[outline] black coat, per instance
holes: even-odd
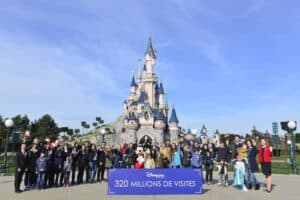
[[[254,148],[248,149],[248,158],[249,166],[252,172],[256,172],[260,169],[258,169],[258,164],[256,158],[256,157],[258,153],[258,151],[256,147],[252,147]]]
[[[217,160],[218,162],[221,161],[229,162],[231,158],[230,157],[230,153],[228,149],[229,148],[224,147],[226,148],[219,148],[219,150],[217,152]]]
[[[19,168],[21,168],[21,170],[25,170],[25,169],[27,165],[26,166],[27,162],[26,164],[27,160],[27,156],[26,152],[24,155],[22,152],[18,152],[16,155],[15,166],[16,170]]]
[[[203,161],[205,165],[209,165],[213,164],[213,160],[215,159],[215,152],[206,151],[204,152],[203,153]]]
[[[237,158],[238,153],[237,150],[238,148],[242,147],[242,143],[233,143],[232,148],[232,158]]]
[[[97,154],[97,158],[98,166],[101,167],[105,167],[106,156],[105,151],[102,150],[98,150]]]
[[[185,167],[187,167],[191,166],[191,162],[192,156],[191,152],[187,151],[183,151],[182,161],[182,165]]]
[[[88,154],[88,161],[94,161],[94,158],[97,153],[97,151],[90,150]],[[96,158],[97,158],[97,157],[96,156]],[[96,159],[96,161],[97,161],[97,160]]]
[[[31,148],[27,153],[28,159],[26,163],[26,169],[27,167],[29,171],[34,172],[36,168],[36,161],[40,155],[40,151],[37,149],[36,148],[34,152]]]

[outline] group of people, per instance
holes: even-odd
[[[213,144],[202,144],[199,142],[187,141],[182,138],[179,139],[178,144],[172,143],[168,140],[160,146],[146,138],[141,144],[120,144],[113,147],[103,142],[99,145],[94,144],[87,141],[83,144],[79,145],[75,136],[69,144],[61,138],[57,139],[52,143],[48,137],[42,144],[38,138],[34,138],[31,145],[22,144],[21,149],[16,156],[15,187],[15,192],[21,192],[20,187],[24,174],[25,174],[24,182],[25,190],[42,189],[61,186],[68,187],[75,184],[103,182],[105,171],[108,177],[108,169],[115,168],[200,168],[205,170],[205,182],[212,185],[214,165],[218,168],[218,172],[219,178],[218,185],[223,186],[228,186],[228,163],[232,161],[234,168],[234,186],[246,190],[252,188],[259,189],[259,184],[256,179],[254,172],[258,171],[258,164],[256,160],[257,153],[259,156],[259,163],[267,179],[267,191],[271,192],[271,165],[272,147],[268,146],[263,138],[261,141],[261,146],[257,149],[252,140],[248,140],[242,143],[239,136],[236,136],[234,144],[230,147],[223,142],[217,147]]]
[[[236,136],[233,144],[231,150],[223,143],[220,144],[220,148],[217,152],[217,156],[219,176],[219,184],[224,186],[228,186],[228,163],[232,162],[234,170],[233,185],[237,188],[246,191],[253,188],[256,190],[260,190],[260,183],[258,182],[254,173],[259,171],[260,167],[266,179],[267,187],[266,191],[270,193],[272,188],[271,177],[272,172],[271,168],[272,148],[269,144],[269,140],[264,138],[260,141],[261,144],[257,149],[255,140],[246,140],[242,143],[239,136]],[[258,163],[257,160],[257,154],[258,156]]]

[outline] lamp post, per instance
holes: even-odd
[[[295,154],[295,136],[293,132],[296,130],[297,126],[297,125],[296,121],[289,121],[287,125],[288,127],[288,129],[291,135],[291,139],[292,140],[288,141],[288,144],[290,144],[290,159],[291,161],[293,174],[297,174],[297,168]]]
[[[8,130],[7,129],[5,144],[4,157],[4,161],[2,171],[3,169],[2,173],[4,174],[7,174],[8,173],[7,166],[7,154],[8,142],[9,136],[11,132],[12,128],[14,125],[14,123],[12,119],[8,119],[5,121],[5,125]]]
[[[101,129],[100,133],[101,131],[102,140],[102,144],[104,141],[105,143],[104,138],[106,131],[105,128]]]

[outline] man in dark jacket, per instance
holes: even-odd
[[[34,189],[36,185],[37,176],[35,168],[36,164],[36,161],[40,155],[39,140],[40,139],[36,138],[33,141],[33,143],[31,149],[27,151],[27,159],[26,166],[27,170],[25,176],[25,190]]]
[[[71,160],[72,166],[71,164],[72,174],[72,180],[71,184],[75,184],[75,175],[77,166],[78,156],[79,151],[78,150],[78,145],[76,139],[74,138],[72,142],[73,143],[71,149],[72,147],[71,152]]]
[[[88,156],[90,149],[91,145],[87,140],[82,148],[82,157],[84,158],[82,158],[84,162],[83,164],[85,165],[83,166],[86,173],[85,179],[86,177],[86,183],[90,182],[89,181],[89,167],[88,163],[89,161]]]
[[[83,154],[83,150],[85,149],[85,146],[79,146],[78,149],[79,150],[78,153],[78,157],[77,164],[78,168],[77,179],[77,184],[79,184],[83,183],[83,174],[84,170],[85,162]]]
[[[54,183],[56,187],[64,185],[63,184],[63,171],[64,157],[64,153],[60,146],[57,149],[56,147],[54,153],[53,151],[54,159],[54,163],[53,167],[54,175]]]
[[[15,188],[15,192],[18,193],[23,192],[20,190],[20,186],[24,172],[26,169],[26,163],[27,155],[26,148],[26,144],[22,144],[21,147],[21,151],[16,154],[15,167],[15,183],[14,181]]]
[[[97,169],[98,167],[97,174],[97,181],[100,182],[104,180],[105,165],[106,157],[105,151],[106,143],[102,143],[100,148],[98,149],[97,154]]]
[[[238,154],[237,151],[238,148],[242,147],[242,144],[240,140],[240,136],[238,135],[236,135],[234,141],[232,145],[232,158],[235,160],[236,159]]]
[[[217,152],[217,162],[218,162],[220,167],[219,172],[220,177],[219,180],[219,184],[223,185],[224,186],[228,186],[228,163],[230,160],[230,155],[229,148],[226,146],[225,145],[223,141],[222,143],[221,141],[219,150]],[[225,181],[224,179],[225,177]]]

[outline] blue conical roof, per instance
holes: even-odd
[[[145,56],[147,54],[155,59],[156,57],[156,53],[154,49],[153,49],[151,36],[149,36],[147,48],[145,52]]]
[[[174,105],[171,113],[171,116],[169,121],[170,123],[174,122],[175,123],[179,123],[179,121],[176,114],[175,108]]]
[[[157,82],[155,85],[155,90],[158,91],[159,89],[159,84]]]
[[[161,82],[158,88],[158,94],[164,94],[163,84]]]
[[[130,87],[136,87],[137,85],[135,81],[134,75],[133,75]]]
[[[144,103],[144,100],[145,102],[147,95],[146,97],[146,92],[144,91],[142,91],[138,100],[138,103]]]
[[[164,120],[165,118],[164,113],[161,111],[157,112],[157,113],[155,117],[156,120]]]

